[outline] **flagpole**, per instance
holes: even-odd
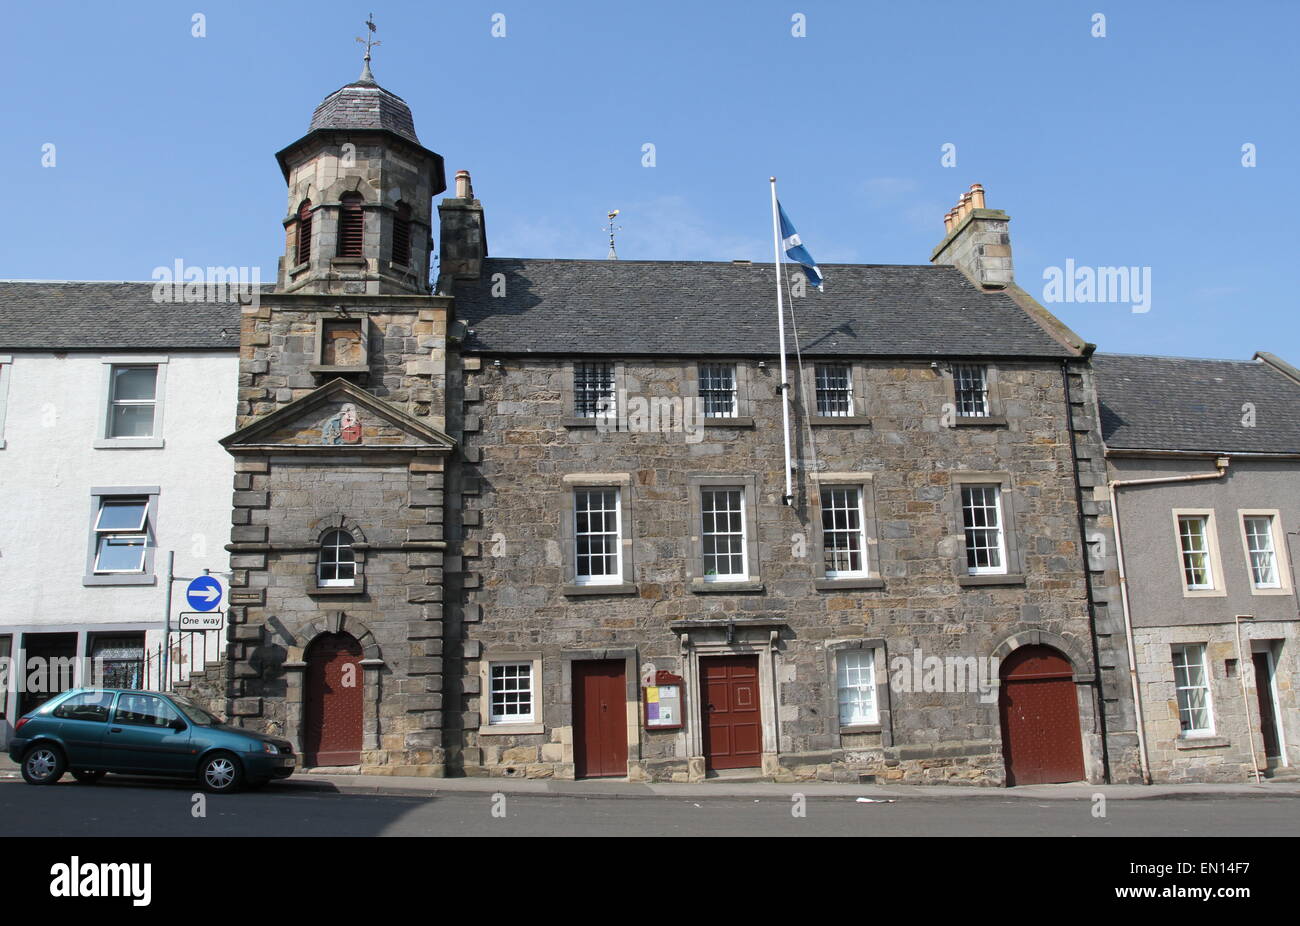
[[[787,368],[784,323],[783,285],[781,269],[781,245],[777,194],[775,177],[770,177],[774,236],[774,259],[776,274],[780,361],[780,382],[784,448],[785,492],[783,499],[784,504],[793,505],[792,476],[789,419],[789,384],[787,380]]]

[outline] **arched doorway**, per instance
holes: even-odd
[[[1045,645],[1028,645],[1015,650],[1001,663],[999,703],[1003,749],[1008,785],[1069,782],[1083,779],[1085,775],[1076,688],[1070,661],[1057,650]]]
[[[310,644],[306,653],[305,705],[303,750],[305,764],[311,766],[346,766],[359,764],[363,735],[363,669],[360,664],[364,651],[357,639],[345,632],[320,634]]]

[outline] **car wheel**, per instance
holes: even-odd
[[[202,760],[199,771],[200,781],[205,790],[214,793],[230,793],[239,789],[243,779],[243,773],[239,761],[233,754],[223,752],[210,755]]]
[[[46,785],[55,783],[61,778],[66,768],[66,761],[59,747],[45,744],[38,744],[33,746],[24,754],[22,762],[22,776],[27,783],[35,785]]]
[[[104,777],[105,772],[97,770],[73,770],[71,773],[74,779],[82,784],[94,784]]]

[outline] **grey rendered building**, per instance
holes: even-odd
[[[1300,718],[1294,681],[1300,668],[1294,550],[1300,523],[1300,371],[1263,351],[1252,362],[1097,354],[1095,359],[1112,493],[1118,500],[1118,520],[1134,660],[1131,687],[1140,695],[1144,765],[1156,781],[1242,781],[1263,775],[1291,775],[1300,758]]]

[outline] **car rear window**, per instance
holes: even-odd
[[[113,692],[96,691],[82,693],[68,698],[59,704],[52,712],[53,716],[64,719],[100,722],[106,722],[113,697]]]

